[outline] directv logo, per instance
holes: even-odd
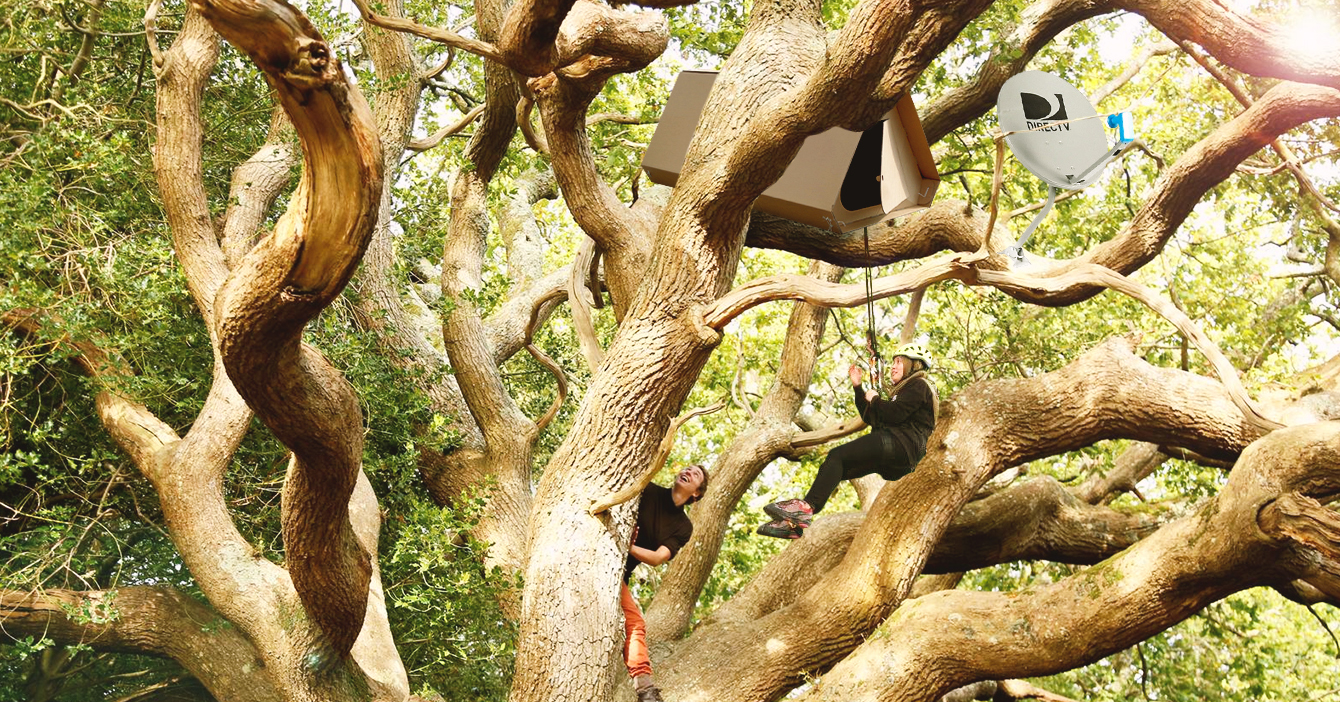
[[[1021,92],[1020,96],[1027,128],[1031,130],[1053,132],[1070,130],[1070,124],[1051,124],[1052,122],[1063,121],[1068,119],[1063,97],[1060,93],[1054,93],[1056,100],[1055,104],[1045,96],[1027,92]]]

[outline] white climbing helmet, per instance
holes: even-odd
[[[906,344],[897,349],[893,356],[902,356],[911,359],[921,361],[928,369],[932,365],[929,352],[923,347],[917,344]]]

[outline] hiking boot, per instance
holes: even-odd
[[[804,499],[793,499],[771,503],[763,507],[766,514],[774,519],[791,522],[803,527],[808,527],[811,523],[813,516],[813,509]]]
[[[760,526],[757,530],[758,534],[777,538],[792,539],[797,539],[802,537],[805,526],[788,520],[780,519]]]
[[[637,690],[637,698],[638,702],[663,702],[659,689],[654,684]]]

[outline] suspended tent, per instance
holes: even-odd
[[[1059,189],[1079,190],[1098,180],[1108,163],[1139,143],[1134,138],[1133,124],[1129,111],[1106,115],[1106,125],[1117,130],[1117,141],[1109,147],[1100,117],[1086,95],[1059,77],[1042,71],[1026,71],[1012,77],[1001,87],[997,102],[999,125],[1006,142],[1020,163],[1048,185],[1048,194],[1044,205],[1017,242],[1001,253],[1017,262],[1023,262],[1023,247],[1054,204]]]
[[[764,192],[755,203],[756,210],[831,231],[844,233],[929,207],[940,181],[928,144],[911,97],[907,95],[881,121],[860,133],[836,128],[808,137],[780,179]],[[713,71],[687,70],[680,73],[641,164],[652,182],[673,187],[679,180],[689,146],[717,74]]]
[[[755,210],[842,234],[929,207],[941,181],[911,95],[904,96],[881,120],[860,133],[836,127],[807,138],[781,177],[755,201]],[[717,75],[716,71],[688,70],[680,72],[641,165],[652,182],[673,187],[681,175],[690,143]],[[866,266],[868,338],[872,370],[880,364],[875,332],[871,274]],[[866,256],[869,260],[869,240],[866,232]]]

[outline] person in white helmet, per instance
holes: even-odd
[[[780,538],[800,538],[811,523],[813,516],[821,511],[840,482],[875,473],[888,480],[896,480],[909,473],[925,454],[927,441],[935,426],[938,404],[935,390],[925,375],[930,366],[929,355],[920,345],[909,344],[898,349],[887,372],[885,398],[877,390],[864,388],[862,370],[854,364],[849,369],[849,377],[853,385],[856,407],[862,419],[873,428],[870,433],[830,450],[804,499],[790,499],[769,504],[763,509],[773,521],[758,527],[758,534]]]

